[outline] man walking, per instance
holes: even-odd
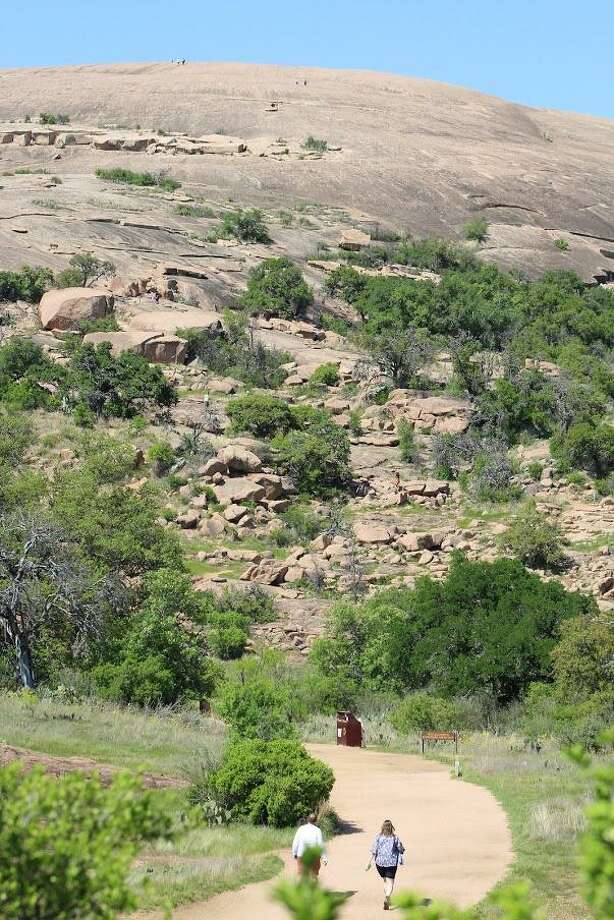
[[[299,827],[295,835],[292,846],[292,856],[297,862],[298,875],[302,875],[304,871],[303,860],[303,856],[306,850],[316,847],[321,850],[321,856],[314,860],[309,869],[309,870],[314,877],[318,877],[322,861],[325,865],[329,862],[324,849],[324,842],[322,833],[316,822],[316,815],[312,813],[308,816],[307,823]]]

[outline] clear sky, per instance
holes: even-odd
[[[200,61],[214,60],[379,70],[459,84],[527,104],[614,117],[614,0],[85,0],[83,0],[0,0],[0,68],[88,63],[167,60],[177,56]]]

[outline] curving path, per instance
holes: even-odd
[[[479,901],[505,874],[513,858],[511,838],[504,810],[486,789],[465,782],[451,779],[447,768],[416,756],[393,754],[324,745],[309,745],[310,752],[330,764],[337,776],[331,802],[347,825],[349,832],[335,838],[329,848],[329,865],[322,870],[321,881],[328,888],[352,893],[342,912],[342,920],[371,920],[381,912],[383,902],[382,883],[374,869],[366,873],[365,868],[372,839],[384,818],[390,817],[406,847],[406,867],[398,869],[396,890],[411,888],[431,897],[445,898],[463,907]],[[172,920],[279,920],[287,920],[287,913],[269,899],[274,880],[217,896],[205,902],[175,909]],[[287,874],[295,870],[288,855],[285,859]]]

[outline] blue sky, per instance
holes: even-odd
[[[218,60],[379,70],[434,79],[477,89],[523,103],[614,117],[614,0],[368,0],[162,0],[20,0],[0,0],[1,68],[89,63],[165,60],[180,56],[192,60]]]

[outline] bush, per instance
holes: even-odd
[[[555,247],[559,250],[565,252],[569,250],[570,246],[568,241],[562,238],[557,238],[554,242]]]
[[[209,786],[218,803],[230,812],[234,820],[246,820],[255,824],[266,824],[278,827],[296,825],[329,796],[334,782],[333,772],[327,765],[311,757],[298,741],[286,740],[265,741],[257,739],[235,741],[229,746],[219,767],[209,776]]]
[[[76,253],[69,261],[70,268],[58,274],[55,284],[59,287],[86,287],[105,277],[115,273],[116,267],[111,261],[98,259],[92,252]]]
[[[612,627],[612,614],[608,611],[601,611],[597,613],[570,619],[562,624],[560,641],[553,650],[552,654],[554,670],[555,692],[560,699],[572,703],[600,694],[614,696],[612,678],[612,663],[614,659],[614,631]]]
[[[117,357],[113,356],[110,343],[102,343],[98,345],[81,344],[72,351],[66,369],[62,387],[64,398],[72,407],[83,406],[97,416],[130,418],[153,406],[170,407],[176,403],[177,395],[174,387],[165,377],[160,367],[151,365],[141,356],[125,351]]]
[[[227,405],[226,410],[234,432],[248,432],[258,438],[270,438],[277,434],[289,431],[295,424],[294,418],[291,407],[287,401],[265,394],[249,394],[230,400]]]
[[[291,319],[300,314],[313,303],[313,291],[304,280],[300,269],[285,257],[266,259],[250,271],[247,289],[240,302],[249,310],[258,313],[262,312]]]
[[[213,373],[233,377],[253,387],[276,388],[282,384],[287,374],[282,365],[291,361],[291,356],[286,352],[265,346],[261,341],[249,333],[247,315],[243,313],[229,312],[225,317],[225,331],[215,334],[209,331],[195,330],[178,330],[178,334],[187,340],[189,361],[196,357]]]
[[[418,450],[415,441],[414,431],[412,425],[403,418],[397,426],[397,433],[399,437],[399,450],[402,461],[410,463],[416,459]]]
[[[189,576],[165,569],[148,575],[144,581],[145,598],[138,614],[134,617],[128,635],[123,639],[116,661],[102,663],[93,669],[93,677],[104,697],[126,703],[151,706],[172,704],[211,695],[218,676],[218,670],[206,656],[203,639],[194,627],[184,622],[198,616],[201,600],[192,587]]]
[[[302,144],[303,149],[313,152],[317,152],[324,153],[328,148],[328,142],[323,139],[318,139],[311,135],[309,135]]]
[[[349,466],[350,452],[350,443],[347,433],[333,422],[327,413],[312,410],[312,417],[307,416],[302,425],[302,430],[292,430],[285,434],[279,434],[273,440],[272,444],[277,454],[277,462],[280,469],[291,477],[299,491],[309,494],[326,494],[335,489],[345,488],[351,479],[351,471]],[[295,419],[300,420],[299,414],[295,411]]]
[[[127,876],[139,848],[146,842],[171,836],[170,819],[159,810],[153,793],[143,791],[138,781],[127,776],[117,777],[107,789],[96,776],[74,772],[59,779],[36,770],[25,772],[16,764],[0,771],[0,846],[4,857],[0,862],[0,912],[4,920],[37,920],[44,917],[56,920],[73,920],[77,916],[110,920],[119,913],[137,908],[136,897],[127,883]]]
[[[567,560],[562,548],[563,534],[559,526],[555,523],[550,521],[532,504],[518,514],[514,519],[503,536],[501,541],[503,549],[531,568],[540,568],[558,570],[562,568]]]
[[[117,168],[106,169],[100,168],[95,171],[96,177],[107,181],[124,184],[146,187],[158,187],[165,191],[170,192],[174,191],[181,187],[181,183],[163,174],[154,174],[147,172],[136,172],[131,170],[115,167]]]
[[[338,365],[332,362],[320,365],[315,369],[310,378],[310,383],[319,386],[333,387],[338,385],[340,378]]]
[[[550,447],[552,455],[563,471],[576,468],[580,468],[600,477],[607,477],[614,469],[614,426],[604,423],[596,425],[585,423],[579,423],[571,426],[567,432],[559,434],[552,438]]]
[[[464,228],[464,235],[467,240],[483,243],[486,239],[488,235],[488,223],[486,219],[482,217],[476,217],[467,223]]]
[[[446,731],[458,729],[457,716],[455,705],[449,700],[422,692],[417,692],[405,698],[392,712],[390,720],[394,728],[401,734],[409,734],[413,732],[425,730],[437,730]]]
[[[175,209],[175,213],[179,216],[197,218],[211,218],[215,216],[215,213],[213,209],[207,206],[180,204]]]
[[[470,489],[477,498],[484,501],[501,502],[509,501],[519,497],[521,493],[521,488],[512,482],[515,471],[514,466],[503,446],[484,442],[476,456],[470,480]]]
[[[232,613],[243,618],[249,623],[266,623],[274,621],[277,617],[275,602],[263,589],[255,585],[251,585],[246,589],[225,589],[221,594],[216,596],[215,605],[218,611],[222,613]]]
[[[282,522],[281,527],[272,532],[272,537],[276,544],[281,547],[294,546],[298,543],[303,544],[308,543],[320,534],[325,528],[325,522],[321,516],[298,505],[293,505],[279,516]]]
[[[257,209],[249,209],[226,213],[222,216],[221,223],[212,234],[215,238],[230,239],[236,239],[242,242],[248,242],[268,244],[272,242],[261,211]]]
[[[12,302],[22,300],[31,303],[38,303],[48,286],[53,283],[53,272],[46,268],[33,268],[25,264],[20,271],[0,271],[0,302]]]
[[[325,291],[333,296],[337,296],[350,304],[354,304],[366,286],[366,276],[358,272],[352,267],[346,265],[342,265],[337,267],[328,273],[324,281],[324,287]]]
[[[213,653],[219,658],[223,660],[231,660],[241,658],[245,650],[248,638],[248,632],[242,626],[233,624],[227,625],[219,625],[212,629],[208,636],[208,640]]]
[[[230,725],[234,735],[239,738],[267,739],[296,737],[293,718],[295,702],[292,698],[288,687],[265,678],[256,678],[244,683],[228,682],[222,685],[218,692],[215,702],[215,713]]]
[[[42,112],[39,116],[39,123],[42,125],[56,125],[54,124],[66,125],[70,123],[70,117],[66,114],[55,114],[48,112]]]
[[[82,460],[81,469],[86,474],[91,474],[98,485],[117,483],[122,481],[134,470],[135,462],[135,452],[133,447],[117,438],[103,434],[83,433],[76,449],[76,454]]]
[[[163,476],[168,473],[176,459],[175,452],[169,442],[165,441],[158,441],[149,447],[147,454],[148,461],[153,464],[156,476]]]

